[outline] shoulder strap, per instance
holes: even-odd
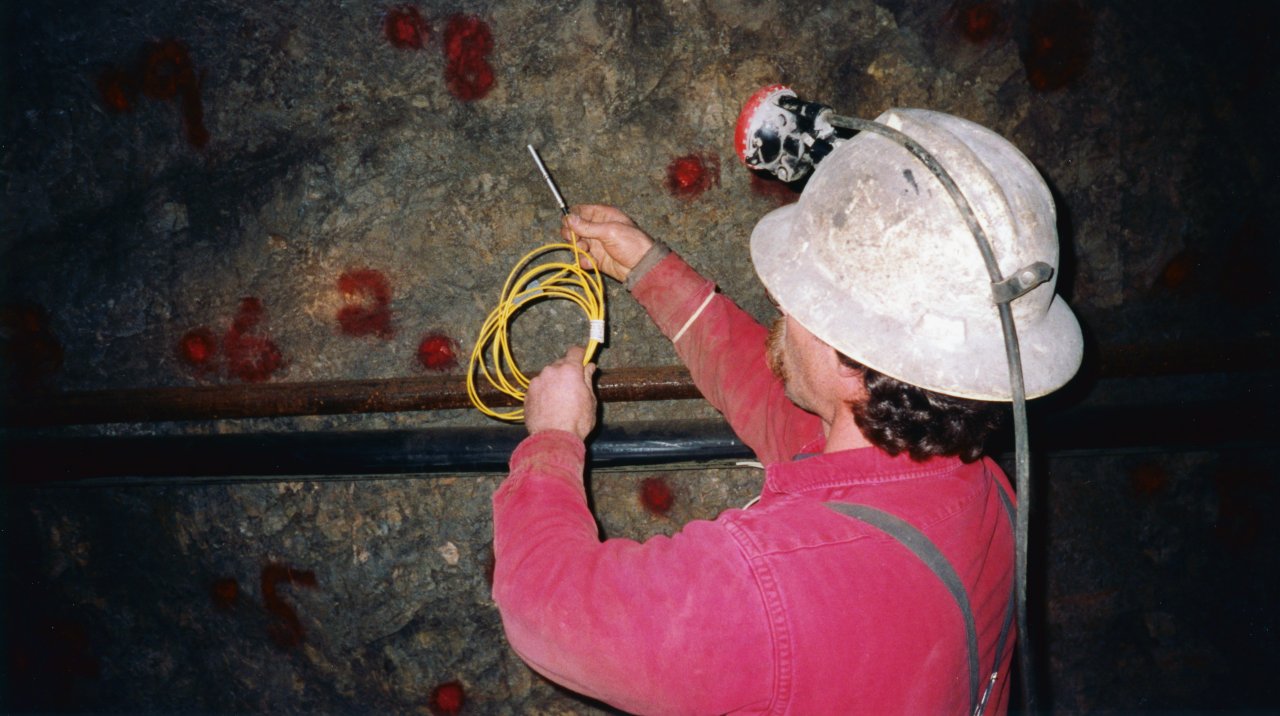
[[[996,646],[995,658],[991,673],[981,699],[974,713],[977,716],[983,712],[989,696],[996,682],[1009,632],[1013,623],[1015,605],[1017,578],[1011,580],[1010,592],[1003,622]],[[993,483],[1004,507],[1010,526],[1011,533],[1016,530],[1015,521],[1015,510],[1011,497],[1000,484],[998,480],[992,479]]]
[[[975,708],[978,702],[979,676],[977,635],[974,618],[964,586],[951,564],[931,540],[916,528],[898,517],[867,505],[828,501],[825,505],[835,511],[873,526],[895,538],[906,547],[931,569],[947,588],[960,609],[965,625],[970,671],[969,688],[971,706]]]
[[[977,637],[974,616],[963,583],[946,557],[926,535],[905,521],[887,512],[863,504],[839,502],[825,502],[826,506],[835,511],[873,526],[899,541],[929,568],[946,587],[957,604],[964,621],[970,674],[969,682],[971,713],[977,715],[982,713],[997,677],[1013,615],[1014,595],[1011,591],[1002,628],[996,646],[995,662],[985,689],[979,698],[980,672]],[[1013,508],[1010,496],[993,480],[1012,527]]]
[[[982,693],[982,698],[978,698],[979,671],[978,658],[978,629],[974,627],[973,608],[969,606],[969,595],[951,563],[935,543],[908,522],[875,507],[852,502],[823,502],[837,512],[873,526],[897,540],[927,566],[947,588],[964,618],[965,640],[969,653],[969,702],[975,716],[986,710],[988,698],[999,674],[1001,658],[1005,656],[1005,643],[1009,638],[1009,630],[1014,622],[1014,587],[1010,587],[1004,622],[1000,629],[1000,637],[996,641],[996,661]],[[1014,501],[996,479],[991,479],[1009,520],[1010,529],[1014,528]]]

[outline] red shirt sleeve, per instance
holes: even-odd
[[[584,444],[569,432],[544,431],[525,439],[511,457],[511,473],[493,497],[495,566],[493,596],[502,615],[508,641],[524,661],[544,675],[572,689],[632,712],[713,713],[766,707],[774,681],[768,616],[751,568],[733,536],[719,523],[692,521],[673,537],[653,537],[642,544],[624,539],[599,540],[582,483]]]
[[[633,296],[641,303],[664,335],[675,340],[674,347],[706,399],[724,415],[736,433],[766,465],[791,459],[822,436],[820,419],[798,408],[785,395],[781,382],[770,372],[766,357],[767,330],[726,297],[717,293],[714,284],[697,273],[673,252],[647,272],[632,289]]]

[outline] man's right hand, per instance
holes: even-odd
[[[656,242],[636,225],[624,212],[612,206],[590,205],[579,205],[571,208],[571,213],[563,219],[562,234],[566,242],[571,240],[570,231],[580,239],[580,244],[590,255],[602,273],[620,282],[625,281],[632,269]]]

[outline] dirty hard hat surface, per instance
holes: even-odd
[[[797,203],[775,210],[760,220],[751,236],[752,259],[757,273],[780,307],[814,334],[849,357],[899,380],[944,394],[983,400],[1011,400],[1008,364],[990,277],[972,233],[942,183],[908,150],[889,138],[863,131],[841,145],[819,165]],[[916,109],[890,109],[875,120],[905,133],[932,154],[960,188],[987,235],[1004,278],[1038,261],[1054,267],[1054,277],[1012,302],[1029,398],[1046,394],[1064,385],[1076,373],[1082,357],[1082,336],[1076,317],[1054,290],[1059,259],[1055,209],[1050,192],[1034,166],[1007,140],[982,126],[948,114]]]

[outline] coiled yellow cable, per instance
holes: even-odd
[[[481,375],[497,390],[523,403],[530,380],[521,372],[510,346],[510,322],[516,313],[529,302],[547,299],[565,299],[575,303],[586,313],[590,328],[583,364],[589,363],[604,338],[605,305],[603,281],[593,258],[579,247],[577,237],[571,233],[571,242],[544,245],[526,254],[511,271],[505,283],[498,303],[481,328],[470,357],[467,379],[468,396],[477,409],[491,417],[516,423],[524,419],[523,407],[502,411],[490,407],[483,402],[476,387],[476,375]],[[520,270],[538,257],[556,251],[570,251],[572,262],[549,262],[536,265],[521,274]],[[581,263],[585,263],[590,270],[582,268]]]

